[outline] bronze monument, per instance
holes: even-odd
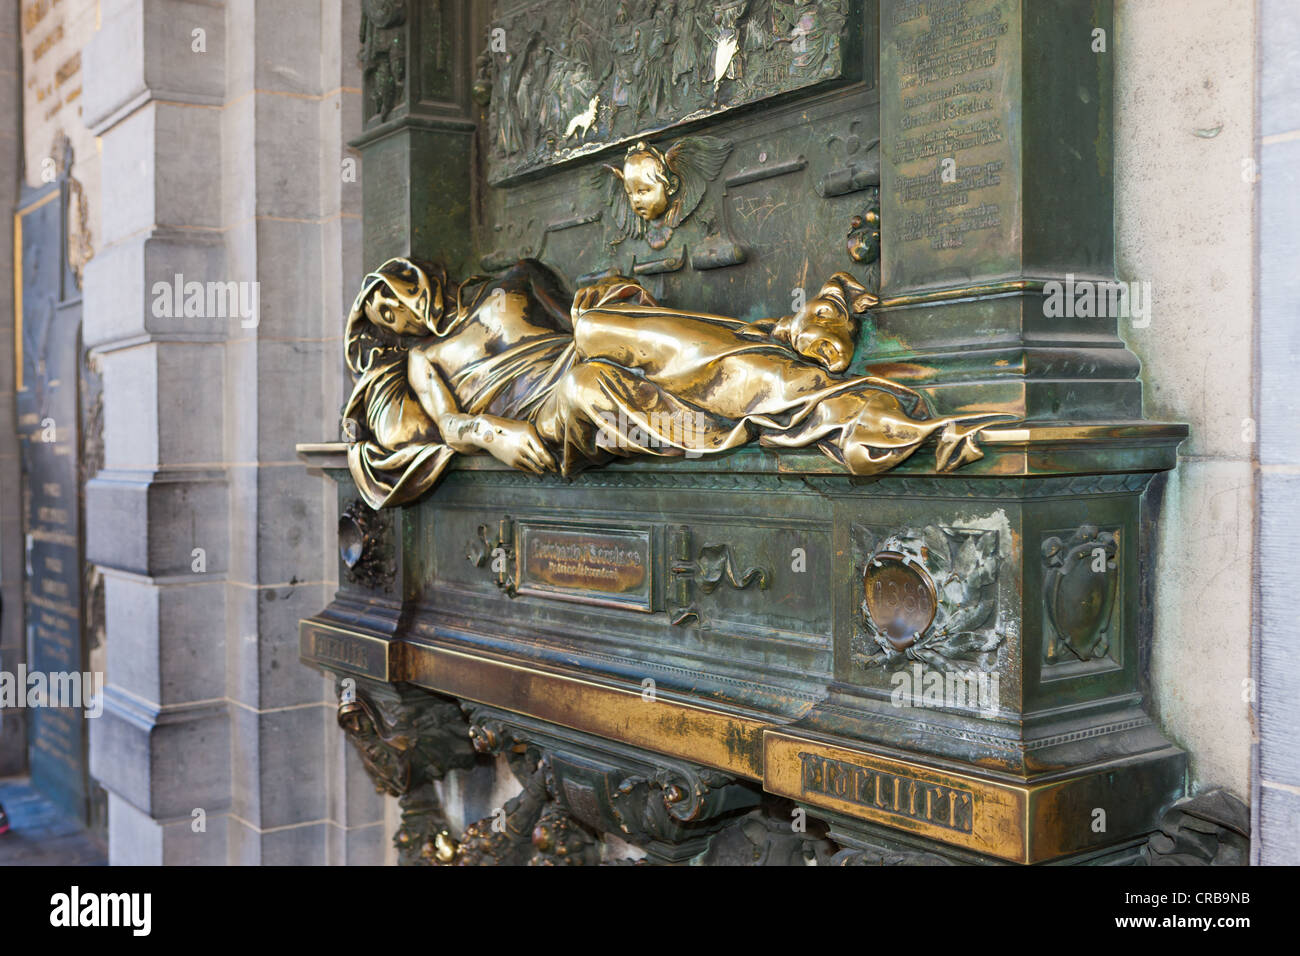
[[[682,0],[503,0],[487,5],[446,2],[365,4],[368,109],[363,132],[366,278],[346,321],[346,362],[355,379],[337,442],[299,446],[302,456],[338,484],[340,587],[329,606],[301,623],[302,660],[339,678],[343,721],[386,790],[403,794],[402,860],[413,863],[621,863],[611,833],[654,862],[895,864],[1156,862],[1172,844],[1152,838],[1183,791],[1186,755],[1162,736],[1143,705],[1157,497],[1143,494],[1175,461],[1186,427],[1144,420],[1138,369],[1113,312],[1064,321],[1044,305],[1055,282],[1114,283],[1110,64],[1076,40],[1113,27],[1110,1],[1056,4],[1049,18],[1011,0],[733,0],[715,5]],[[446,819],[432,784],[450,768],[488,767],[490,754],[506,759],[522,790],[503,807],[469,806],[465,822]],[[1230,827],[1205,830],[1225,859],[1238,852]]]

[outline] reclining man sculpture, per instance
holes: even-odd
[[[364,498],[374,509],[410,503],[434,485],[454,454],[486,451],[508,465],[535,473],[571,474],[619,455],[697,456],[722,453],[753,441],[772,447],[815,446],[854,474],[869,475],[895,467],[931,436],[937,436],[936,466],[941,472],[982,457],[975,436],[1001,414],[932,417],[919,394],[878,377],[842,377],[853,356],[859,316],[878,300],[847,273],[836,273],[797,314],[755,322],[661,307],[635,279],[605,278],[569,297],[557,275],[535,260],[524,260],[494,278],[476,277],[457,285],[440,268],[397,257],[367,276],[348,317],[345,358],[358,379],[343,412],[351,473]]]

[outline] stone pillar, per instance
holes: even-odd
[[[440,0],[434,3],[396,3],[361,20],[364,132],[351,143],[364,155],[364,260],[369,268],[394,255],[440,255],[454,275],[478,272],[471,247],[474,117],[476,111],[470,99],[470,63],[484,25],[473,22],[476,5],[456,0]]]
[[[1257,555],[1256,563],[1260,601],[1257,617],[1258,742],[1252,782],[1253,864],[1294,865],[1300,861],[1300,761],[1293,736],[1300,725],[1300,627],[1296,619],[1292,568],[1300,558],[1296,529],[1300,524],[1300,440],[1295,425],[1300,408],[1294,385],[1295,370],[1300,360],[1300,331],[1295,318],[1300,305],[1300,279],[1294,266],[1300,250],[1300,92],[1300,9],[1279,0],[1266,0],[1260,6],[1260,156],[1258,270],[1258,413],[1259,431]]]
[[[321,430],[342,402],[341,333],[345,301],[359,281],[359,188],[344,175],[346,131],[359,129],[359,79],[351,56],[359,18],[358,0],[264,4],[240,0],[216,6],[179,0],[104,2],[101,27],[84,55],[86,121],[102,142],[105,183],[102,248],[87,270],[85,336],[104,370],[105,467],[87,489],[88,557],[105,572],[108,661],[106,707],[92,734],[91,771],[109,791],[111,863],[275,863],[376,862],[382,859],[382,802],[347,788],[357,760],[346,758],[331,693],[321,679],[296,666],[296,621],[335,589],[322,555],[333,507],[320,484],[305,480],[292,451],[304,428]],[[183,301],[194,288],[202,292],[188,316]]]
[[[19,446],[16,429],[13,274],[14,257],[12,220],[21,172],[21,58],[17,0],[0,0],[0,169],[5,171],[0,181],[0,211],[5,227],[0,229],[0,489],[17,489],[20,485]],[[25,658],[23,616],[23,539],[21,523],[21,500],[16,494],[0,494],[0,671],[13,671]],[[26,762],[26,726],[21,708],[0,712],[0,777],[21,772]]]
[[[231,807],[230,722],[224,684],[226,578],[230,556],[222,390],[228,321],[176,315],[175,302],[153,309],[155,283],[225,277],[227,257],[222,238],[221,105],[224,99],[225,31],[222,8],[189,3],[123,0],[103,4],[101,26],[84,53],[84,120],[101,141],[104,182],[100,251],[85,270],[84,343],[100,356],[104,378],[104,468],[86,489],[87,558],[100,566],[105,578],[107,669],[104,716],[91,727],[91,772],[108,790],[111,864],[224,863],[226,817]],[[202,53],[192,49],[191,30],[203,30]],[[195,832],[196,811],[207,829]]]

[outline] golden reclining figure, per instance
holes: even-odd
[[[974,437],[999,414],[931,418],[919,394],[878,377],[841,377],[853,357],[858,319],[877,299],[846,273],[836,273],[797,314],[755,322],[660,307],[636,280],[612,276],[569,296],[557,275],[535,260],[524,260],[494,278],[476,277],[456,285],[440,268],[398,257],[367,276],[348,317],[346,359],[358,379],[344,410],[351,473],[365,500],[375,509],[410,503],[434,485],[454,454],[485,451],[514,468],[567,475],[618,455],[698,456],[736,449],[758,437],[764,446],[815,446],[856,475],[874,474],[898,465],[931,435],[937,435],[936,467],[945,471],[982,456]]]

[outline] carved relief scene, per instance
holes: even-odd
[[[493,94],[488,112],[491,178],[498,181],[596,149],[842,76],[844,72],[843,36],[848,24],[850,0],[807,2],[775,0],[730,0],[718,4],[693,0],[571,0],[565,4],[538,0],[508,0],[498,5],[490,25],[483,74],[490,79]]]

